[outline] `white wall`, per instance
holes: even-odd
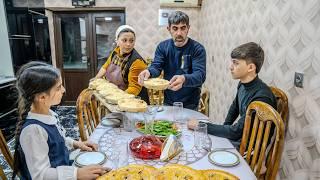
[[[11,54],[9,42],[8,37],[8,33],[6,15],[4,5],[2,0],[0,2],[0,64],[0,76],[13,76],[14,74],[13,70]]]
[[[206,85],[210,90],[210,119],[216,123],[223,123],[229,107],[235,95],[237,82],[231,78],[228,66],[232,49],[245,42],[254,41],[260,44],[265,51],[266,58],[259,77],[272,86],[276,86],[285,91],[289,99],[289,121],[288,128],[281,165],[279,172],[279,179],[297,180],[308,179],[319,179],[320,174],[320,70],[320,0],[204,0],[200,15],[200,40],[204,45],[207,51],[207,78]],[[293,83],[294,75],[296,71],[305,73],[304,88],[296,88]]]

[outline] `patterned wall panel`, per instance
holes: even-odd
[[[107,0],[109,1],[101,0],[96,0],[96,7],[125,7],[126,19],[126,24],[133,26],[136,30],[137,39],[136,42],[136,48],[144,58],[153,58],[156,47],[159,42],[171,37],[167,30],[165,26],[158,26],[158,17],[160,5],[160,0]],[[191,30],[190,31],[190,37],[197,39],[199,34],[198,29],[199,20],[198,16],[201,9],[195,8],[184,8],[182,9],[176,9],[186,12],[190,17]],[[45,0],[45,8],[54,7],[68,7],[72,8],[71,4],[71,0]],[[48,25],[50,29],[53,29],[53,25],[52,23]],[[53,38],[51,38],[51,43],[54,43]],[[50,32],[50,37],[53,36]],[[50,18],[52,17],[48,17],[50,22]]]
[[[237,81],[232,80],[228,67],[230,59],[230,53],[234,47],[246,42],[253,41],[257,42],[264,48],[266,56],[265,62],[259,76],[267,83],[279,87],[288,94],[290,111],[289,126],[281,166],[278,175],[278,179],[320,179],[320,173],[320,79],[320,4],[319,0],[240,0],[204,0],[199,16],[200,22],[199,36],[207,51],[208,63],[207,80],[205,85],[211,90],[210,108],[210,119],[216,123],[223,122],[236,91]],[[304,88],[296,88],[293,84],[294,72],[303,72],[305,75]]]

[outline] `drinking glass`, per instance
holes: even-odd
[[[183,114],[183,103],[181,102],[174,102],[173,105],[173,109],[174,121],[180,124],[183,124],[184,123]]]
[[[207,124],[203,122],[199,122],[197,127],[195,129],[195,146],[197,146],[201,148],[205,148],[207,147],[207,143],[209,136],[208,138],[207,129]]]
[[[156,106],[150,105],[149,107],[148,105],[146,112],[143,113],[145,126],[145,132],[148,134],[153,134],[153,129],[154,119],[157,112],[158,107]]]
[[[128,165],[129,156],[128,139],[124,138],[117,138],[119,139],[114,139],[114,141],[112,143],[112,150],[111,154],[110,159],[112,163],[112,168],[115,169]]]
[[[130,112],[124,112],[123,121],[123,127],[125,131],[131,132],[134,128],[134,118],[133,120],[134,113]]]

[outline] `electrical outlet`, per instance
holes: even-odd
[[[302,73],[295,72],[294,80],[294,84],[296,87],[303,88],[303,86],[304,74]]]

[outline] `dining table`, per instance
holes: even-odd
[[[170,164],[183,164],[198,170],[210,169],[223,170],[236,176],[240,179],[252,180],[257,179],[249,166],[244,159],[230,142],[228,139],[211,135],[209,134],[210,149],[206,149],[196,146],[197,142],[195,140],[195,134],[193,130],[189,130],[186,125],[186,121],[191,118],[206,122],[210,122],[209,117],[206,116],[196,111],[184,108],[183,107],[182,118],[185,119],[185,123],[180,126],[182,133],[180,139],[183,146],[183,151],[175,157],[167,162],[163,162],[158,159],[156,160],[145,160],[134,157],[130,152],[130,148],[128,148],[127,160],[127,164],[144,164],[151,165],[158,168]],[[112,146],[112,141],[117,141],[124,138],[129,145],[131,140],[144,134],[136,130],[134,123],[138,121],[144,121],[143,113],[135,113],[121,112],[133,125],[131,129],[119,128],[113,128],[109,126],[106,126],[100,123],[89,137],[89,141],[99,144],[99,150],[107,155],[107,160],[104,165],[106,167],[112,167],[112,159],[109,158],[114,150]],[[229,167],[220,166],[212,163],[209,159],[210,152],[218,149],[223,149],[233,153],[239,158],[239,162],[237,165]],[[173,106],[163,106],[160,112],[157,112],[154,117],[154,120],[164,120],[173,121],[176,113],[174,110]]]

